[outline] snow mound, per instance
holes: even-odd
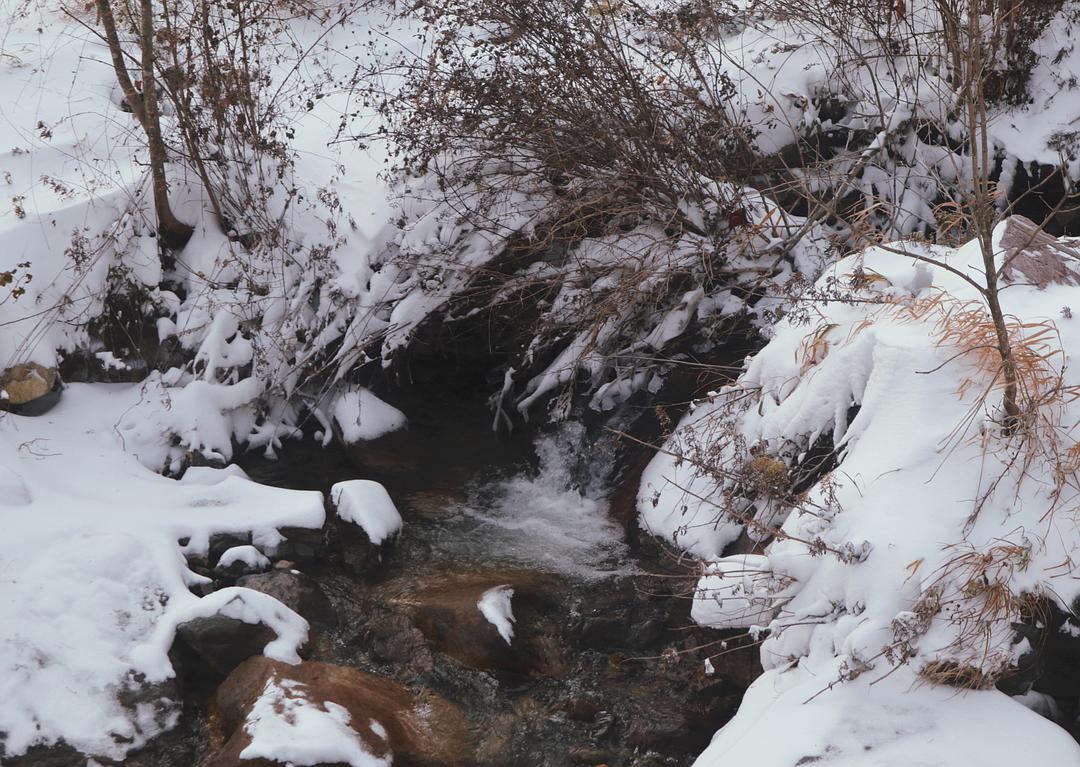
[[[512,611],[512,599],[514,592],[513,588],[508,585],[500,585],[485,591],[477,603],[477,607],[484,616],[498,631],[500,635],[508,645],[511,645],[514,632],[513,624],[516,620]]]
[[[402,412],[378,398],[368,389],[361,387],[347,390],[336,399],[332,408],[333,417],[341,431],[342,439],[349,444],[361,441],[372,440],[391,432],[399,430],[406,426],[408,420]]]
[[[270,560],[255,547],[250,545],[245,545],[228,548],[221,556],[216,565],[216,569],[227,569],[232,565],[239,562],[251,569],[256,570],[266,569],[271,565]]]
[[[389,767],[392,763],[392,754],[380,758],[371,753],[357,733],[349,727],[350,715],[345,708],[330,701],[318,705],[309,698],[304,683],[271,677],[253,706],[243,726],[252,741],[239,754],[241,760],[267,759],[274,762],[302,767],[324,764],[346,764],[352,767]],[[386,731],[373,719],[370,727],[377,735]]]
[[[369,480],[349,480],[334,484],[331,489],[331,501],[335,507],[338,517],[361,527],[372,543],[377,546],[387,539],[397,534],[403,527],[403,521],[387,491],[380,483]]]
[[[748,628],[754,625],[768,625],[779,609],[784,599],[770,583],[767,557],[756,555],[737,555],[709,563],[706,568],[706,574],[698,582],[691,609],[691,617],[696,623],[718,629]]]

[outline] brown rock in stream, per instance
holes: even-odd
[[[262,657],[250,659],[237,668],[218,689],[212,702],[206,728],[206,756],[198,767],[269,767],[279,763],[263,759],[240,758],[240,754],[253,741],[245,725],[256,703],[269,687],[288,687],[288,696],[301,696],[305,703],[325,711],[330,703],[342,708],[349,713],[348,727],[354,731],[369,752],[380,758],[392,753],[394,767],[449,767],[476,763],[471,735],[466,718],[453,704],[432,693],[415,693],[392,681],[353,668],[311,661],[290,665]]]
[[[377,598],[397,613],[406,615],[433,648],[472,668],[505,671],[535,675],[561,675],[565,670],[561,649],[556,639],[551,608],[558,604],[554,596],[556,579],[541,573],[524,571],[491,571],[474,573],[426,574],[423,579],[389,583],[379,588]],[[481,611],[478,604],[485,592],[501,586],[512,588],[511,608],[515,619],[513,636],[509,644]]]

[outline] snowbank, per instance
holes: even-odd
[[[952,249],[907,243],[873,249],[835,265],[816,287],[832,299],[779,323],[772,341],[748,363],[742,377],[686,418],[666,447],[678,457],[660,454],[645,475],[639,505],[643,526],[663,531],[684,548],[713,560],[699,584],[692,615],[699,622],[719,628],[742,627],[763,638],[760,657],[769,674],[717,738],[701,765],[737,763],[752,741],[755,764],[786,765],[807,755],[825,764],[870,764],[882,754],[903,754],[931,730],[952,745],[928,763],[978,762],[969,754],[986,753],[991,764],[1011,763],[1002,754],[1046,753],[1045,763],[1077,763],[1080,750],[1071,739],[1047,735],[1048,725],[996,692],[962,693],[934,682],[985,688],[1016,662],[1013,623],[1024,623],[1024,605],[1036,598],[1051,599],[1067,610],[1080,589],[1060,576],[1080,543],[1080,529],[1070,504],[1080,490],[1074,448],[1080,433],[1080,404],[1069,394],[1080,382],[1074,363],[1080,352],[1080,326],[1065,307],[1076,302],[1077,252],[1041,234],[1012,265],[1026,264],[1029,274],[1013,273],[1002,294],[1015,352],[1023,362],[1022,388],[1029,417],[1017,435],[1003,434],[999,365],[984,304],[963,275],[977,276],[978,243]],[[766,546],[763,556],[717,558],[741,529]],[[1010,228],[1025,225],[1012,219],[994,232],[999,263],[1012,256]],[[1010,717],[994,724],[1016,742],[971,727],[981,714]],[[782,725],[789,739],[752,736]],[[1044,740],[1042,753],[1016,745]],[[936,260],[938,265],[918,261],[904,252]],[[807,724],[792,731],[791,718]]]
[[[786,671],[768,671],[749,688],[738,713],[714,738],[694,767],[723,767],[746,764],[774,767],[804,764],[825,767],[877,767],[881,765],[917,765],[928,767],[956,767],[963,764],[996,767],[1021,764],[1056,765],[1078,764],[1080,748],[1064,730],[997,691],[963,691],[919,682],[906,669],[874,680],[869,675],[829,688],[828,683],[840,670],[835,666],[820,668],[800,667]]]
[[[0,659],[0,729],[6,754],[17,755],[32,745],[63,741],[84,752],[117,759],[173,724],[178,713],[167,697],[126,709],[117,699],[119,692],[173,675],[167,655],[176,624],[195,616],[223,612],[248,621],[263,621],[279,635],[267,652],[284,660],[296,660],[296,647],[306,639],[307,623],[271,597],[244,589],[225,589],[200,600],[187,588],[202,579],[187,569],[179,540],[198,550],[214,532],[273,531],[280,526],[321,527],[325,515],[321,493],[282,490],[258,485],[230,471],[196,470],[190,482],[170,480],[146,468],[136,456],[141,447],[115,428],[145,393],[141,387],[124,385],[70,385],[57,408],[37,418],[0,414],[0,482],[4,489],[0,506]]]
[[[334,403],[332,410],[333,418],[339,427],[343,441],[349,444],[361,441],[372,440],[391,432],[404,428],[407,422],[405,415],[399,410],[379,399],[368,389],[361,387],[347,390],[338,396]]]

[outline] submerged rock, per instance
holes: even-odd
[[[552,597],[555,579],[539,573],[524,571],[494,571],[483,573],[447,573],[438,578],[386,584],[380,590],[390,608],[407,616],[434,649],[471,668],[504,671],[537,675],[559,675],[565,670],[558,643],[554,638],[556,628],[546,613],[554,602]],[[509,602],[516,619],[514,633],[507,639],[507,626],[490,615],[481,605],[485,596],[498,589],[514,592]]]

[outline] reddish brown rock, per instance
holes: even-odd
[[[537,675],[561,675],[565,669],[552,623],[554,579],[539,573],[527,571],[493,571],[472,573],[433,573],[421,580],[388,583],[380,588],[380,601],[395,611],[406,614],[433,648],[472,668],[507,671]],[[478,608],[479,599],[487,590],[504,585],[513,589],[512,610],[516,620],[513,637],[509,645]]]
[[[277,763],[262,759],[241,759],[240,754],[252,741],[243,724],[270,679],[279,684],[286,680],[300,684],[307,699],[324,710],[328,702],[345,708],[350,715],[349,724],[373,755],[380,758],[392,751],[394,767],[428,767],[475,764],[471,733],[466,719],[454,705],[432,693],[414,693],[393,681],[352,668],[311,661],[291,665],[257,656],[240,665],[216,691],[207,721],[206,756],[199,767],[274,767]],[[372,719],[385,729],[385,740],[371,728]]]

